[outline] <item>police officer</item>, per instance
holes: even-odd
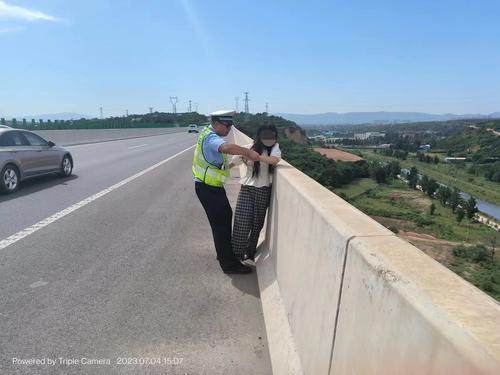
[[[232,251],[231,239],[232,210],[226,195],[224,184],[229,178],[229,163],[227,155],[241,155],[253,161],[259,160],[260,155],[254,151],[225,141],[222,137],[227,136],[233,124],[234,111],[222,111],[210,113],[211,125],[204,128],[201,132],[195,149],[192,169],[195,182],[195,191],[207,215],[212,231],[218,260],[224,273],[229,274],[245,274],[253,272],[251,268],[240,263]]]

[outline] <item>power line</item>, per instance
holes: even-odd
[[[244,102],[245,104],[245,113],[249,113],[249,103],[248,92],[244,92],[245,96]]]
[[[171,96],[170,99],[170,101],[172,105],[172,113],[175,114],[177,113],[176,106],[178,99],[178,97],[176,96]]]

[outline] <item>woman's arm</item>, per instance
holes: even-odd
[[[279,163],[280,159],[279,157],[273,156],[268,156],[260,155],[259,161],[260,159],[260,161],[270,165],[275,165]]]

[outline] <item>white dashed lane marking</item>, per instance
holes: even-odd
[[[133,149],[143,147],[148,145],[146,144],[140,144],[142,145],[138,145],[129,147],[129,149]]]
[[[9,246],[56,221],[85,206],[99,198],[121,187],[151,171],[157,168],[194,147],[194,145],[170,157],[151,166],[146,169],[115,184],[93,195],[62,210],[18,232],[0,241],[0,250],[4,249]]]

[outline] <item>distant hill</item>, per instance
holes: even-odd
[[[269,116],[262,114],[254,114],[252,115],[248,114],[240,113],[236,115],[235,119],[238,129],[242,131],[253,139],[257,130],[261,125],[268,125],[270,124],[276,126],[280,139],[287,139],[295,143],[304,145],[307,144],[307,139],[306,132],[299,126],[293,122],[277,116]]]
[[[353,112],[343,113],[329,112],[318,114],[296,114],[282,113],[277,115],[282,117],[288,120],[293,121],[302,126],[333,125],[339,125],[368,124],[366,123],[378,124],[431,121],[443,121],[459,119],[477,119],[500,118],[500,112],[496,112],[489,115],[477,114],[466,114],[462,115],[450,114],[432,114],[416,112]]]
[[[495,129],[500,129],[500,120],[488,120],[465,128],[461,131],[443,139],[437,141],[435,147],[439,149],[445,149],[450,151],[451,155],[456,156],[467,156],[472,158],[473,160],[480,161],[492,158],[500,159],[500,136]]]

